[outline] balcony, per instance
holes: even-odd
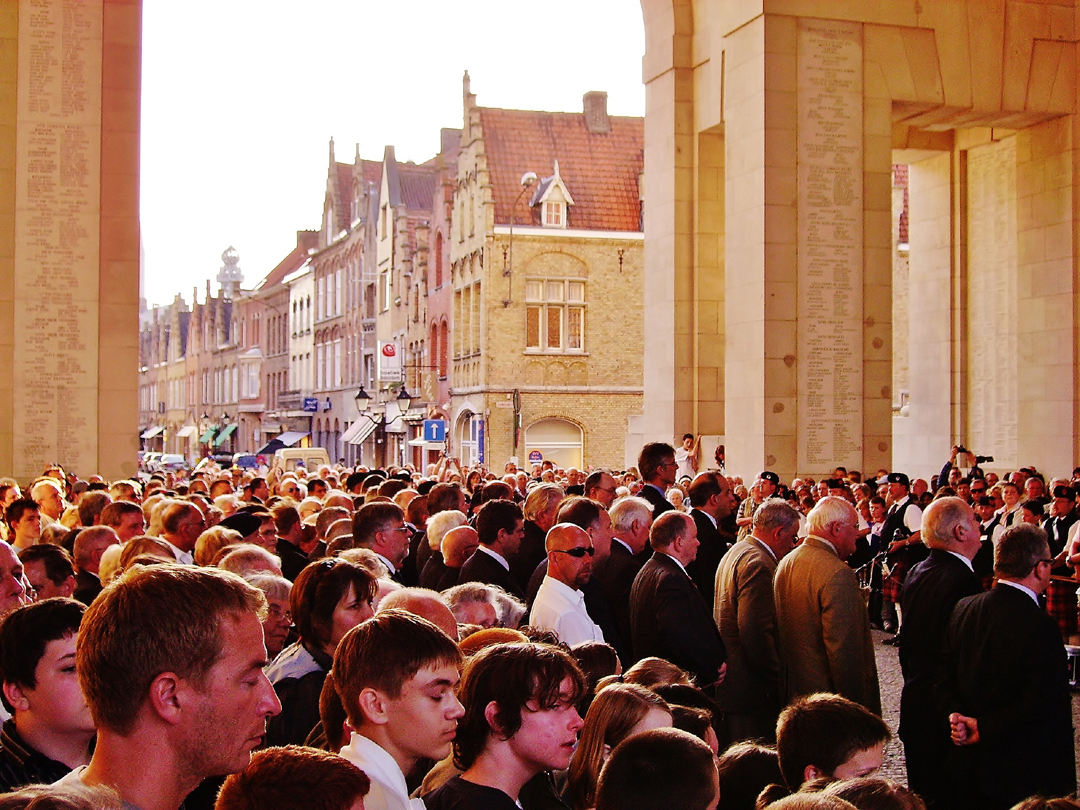
[[[303,406],[303,392],[300,390],[283,390],[278,393],[277,400],[277,407],[281,410],[301,410]]]

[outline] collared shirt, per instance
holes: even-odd
[[[676,563],[683,572],[689,576],[684,565],[678,559],[671,555],[663,552],[657,552],[667,556]]]
[[[763,549],[777,562],[779,561],[774,551],[765,543],[752,535],[750,535],[749,540],[756,543]]]
[[[502,567],[508,571],[509,571],[509,565],[507,560],[499,554],[481,544],[477,547],[477,551],[484,552],[499,562]]]
[[[397,569],[390,560],[377,552],[373,552],[378,558],[386,567],[391,575],[395,574],[397,571]]]
[[[605,641],[602,631],[593,621],[587,611],[583,593],[548,575],[543,580],[537,592],[530,615],[529,623],[534,626],[555,632],[563,642],[570,646],[589,641]]]
[[[163,537],[159,538],[171,549],[179,563],[187,565],[194,565],[195,563],[192,553],[183,551]]]
[[[613,536],[613,541],[618,542],[622,546],[632,555],[634,555],[633,549],[625,542],[619,538]]]
[[[947,552],[962,561],[966,566],[969,570],[974,571],[972,561],[965,556],[955,551],[947,550]]]
[[[700,512],[700,513],[705,515],[712,524],[714,528],[718,528],[718,524],[716,519],[712,515],[705,511],[701,509],[695,509],[694,511]]]
[[[839,554],[834,544],[827,540],[819,536],[813,535],[808,536],[826,545],[830,549],[839,557]]]
[[[1039,603],[1038,595],[1031,589],[1019,583],[1005,579],[998,579],[998,584],[1008,586],[1016,589],[1025,593],[1038,605]]]
[[[7,720],[0,729],[0,792],[8,792],[29,784],[48,784],[59,780],[72,770],[67,765],[54,760],[32,748],[18,733],[14,720]]]
[[[353,733],[349,743],[340,752],[341,756],[362,770],[371,780],[370,790],[364,797],[365,810],[427,810],[422,799],[410,799],[405,779],[399,766],[392,756],[373,741],[361,735]]]

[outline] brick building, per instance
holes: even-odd
[[[479,107],[464,75],[464,119],[450,233],[450,268],[453,297],[450,331],[452,366],[451,442],[464,463],[482,462],[496,470],[510,457],[524,465],[535,452],[564,466],[626,465],[628,418],[642,409],[643,240],[639,180],[643,167],[643,119],[608,116],[605,93],[587,93],[583,113],[556,113]]]

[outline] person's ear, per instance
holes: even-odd
[[[189,687],[179,676],[171,672],[164,672],[155,677],[149,689],[149,702],[152,709],[161,719],[170,724],[176,724],[180,722],[183,710],[186,704],[186,693]]]
[[[376,725],[385,725],[389,720],[389,708],[385,699],[377,690],[369,687],[362,690],[358,697],[358,703],[364,722],[370,722]]]
[[[14,683],[4,682],[3,687],[4,696],[8,702],[17,711],[25,711],[29,709],[29,701],[23,689],[20,685]]]
[[[610,755],[612,750],[611,746],[605,743],[602,748],[601,755],[601,764],[606,763]]]
[[[805,767],[803,775],[803,783],[805,783],[819,778],[825,777],[829,776],[814,765],[810,764]]]
[[[485,719],[489,728],[499,739],[504,741],[510,738],[505,734],[498,721],[497,715],[498,709],[498,705],[495,701],[491,701],[486,706],[484,712]]]

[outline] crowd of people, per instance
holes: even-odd
[[[193,475],[165,473],[120,481],[75,477],[56,465],[28,484],[0,478],[0,716],[0,807],[282,810],[551,810],[788,809],[1078,808],[1066,639],[1077,633],[1076,569],[1080,564],[1080,473],[1049,481],[1030,467],[998,478],[958,446],[931,482],[883,469],[870,476],[836,467],[828,478],[783,480],[769,469],[746,481],[702,465],[699,440],[687,434],[679,445],[649,442],[629,471],[505,467],[501,475],[445,459],[431,469],[204,469]],[[899,729],[908,775],[906,786],[877,775],[892,732],[883,720],[872,628],[887,631],[879,642],[897,646],[904,679]]]

